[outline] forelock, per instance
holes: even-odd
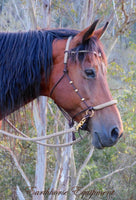
[[[102,60],[107,67],[107,60],[104,52],[103,47],[100,41],[95,37],[92,37],[84,43],[79,45],[71,50],[70,56],[72,60],[72,61],[77,62],[81,62],[81,64],[84,60],[87,54],[92,53],[97,55],[95,56],[101,57]],[[87,51],[84,51],[85,50]]]

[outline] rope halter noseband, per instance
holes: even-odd
[[[74,124],[74,119],[79,115],[83,113],[85,113],[85,115],[78,124],[76,128],[77,130],[81,129],[85,129],[86,124],[89,119],[89,118],[93,117],[95,111],[102,109],[106,107],[113,106],[111,105],[117,104],[117,100],[113,100],[106,102],[106,103],[95,106],[96,107],[88,106],[88,105],[86,101],[79,92],[79,91],[75,86],[73,82],[69,76],[68,71],[68,64],[67,66],[68,61],[68,57],[69,53],[71,53],[73,54],[77,52],[73,51],[69,51],[70,42],[72,39],[72,37],[69,37],[67,41],[66,46],[64,53],[64,67],[63,74],[57,82],[53,87],[51,90],[50,94],[50,98],[51,97],[54,91],[57,86],[61,81],[64,77],[65,76],[66,76],[69,82],[69,83],[72,87],[76,93],[79,97],[82,102],[84,103],[86,108],[81,111],[80,112],[75,114],[72,118],[71,120],[71,118],[67,112],[65,112],[60,106],[59,108],[62,112],[65,117],[69,122],[70,127],[72,127]],[[99,56],[101,57],[101,55],[96,53],[96,52],[85,50],[80,50],[79,53],[83,53],[84,52],[89,53],[89,52]]]

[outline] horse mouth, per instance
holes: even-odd
[[[93,141],[92,142],[95,148],[99,149],[103,149],[104,147],[102,143],[101,138],[100,138],[98,133],[96,132],[94,132]]]
[[[92,138],[92,143],[95,148],[99,149],[103,149],[104,147],[102,143],[101,139],[98,133],[96,132],[93,133],[95,134],[92,134],[93,140]],[[85,130],[89,132],[90,133],[92,133],[92,128],[91,130],[88,125],[88,120],[86,124],[85,122],[85,128],[81,130]]]

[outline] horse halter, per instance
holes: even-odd
[[[51,90],[50,94],[50,98],[51,97],[54,91],[57,86],[65,76],[68,79],[69,83],[75,92],[79,97],[80,99],[84,104],[86,108],[81,111],[77,113],[71,118],[67,112],[62,108],[58,106],[61,111],[65,117],[69,122],[69,126],[72,127],[74,124],[74,119],[79,115],[85,112],[85,115],[81,120],[76,127],[77,130],[82,129],[82,130],[86,130],[87,127],[86,126],[89,119],[89,118],[93,117],[95,111],[102,109],[106,107],[113,106],[111,105],[117,104],[117,100],[112,100],[107,102],[103,104],[98,105],[94,107],[88,105],[85,99],[86,98],[83,98],[79,91],[75,86],[73,82],[69,76],[68,71],[68,67],[67,63],[68,61],[68,57],[69,53],[73,53],[72,54],[76,53],[75,51],[71,51],[69,50],[70,42],[72,39],[72,37],[70,36],[67,41],[66,46],[64,53],[64,67],[63,74],[57,82],[53,87]],[[89,52],[101,57],[101,55],[96,53],[95,51],[81,50],[80,49],[79,53],[89,53]]]

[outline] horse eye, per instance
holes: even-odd
[[[96,76],[95,70],[93,69],[87,69],[86,68],[85,73],[88,78],[95,78]]]

